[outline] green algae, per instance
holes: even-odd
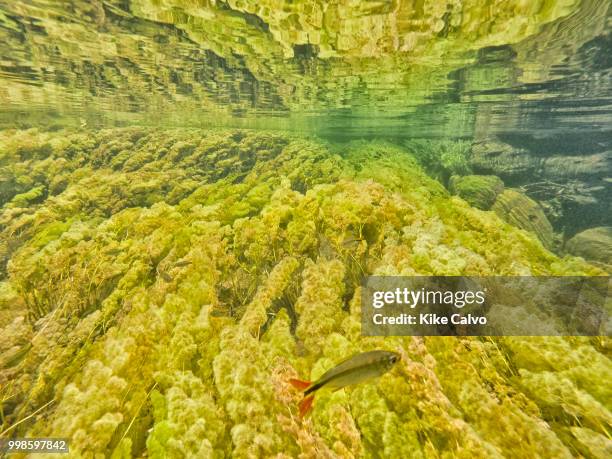
[[[318,140],[251,131],[153,130],[132,128],[83,132],[3,131],[0,137],[0,166],[29,188],[54,190],[43,198],[27,199],[16,211],[15,195],[3,195],[0,240],[2,259],[0,358],[0,431],[25,436],[68,437],[73,457],[573,457],[597,457],[609,447],[611,370],[608,338],[528,338],[360,337],[360,281],[365,274],[394,275],[596,275],[604,272],[578,258],[554,256],[533,236],[449,194],[439,182],[426,175],[409,149],[384,142],[357,142],[332,151]],[[319,396],[312,416],[301,422],[296,415],[298,395],[286,381],[294,376],[315,378],[350,353],[384,347],[402,353],[402,363],[374,383]],[[40,171],[28,179],[26,169]]]
[[[471,146],[470,142],[460,140],[456,141],[448,140],[412,139],[404,142],[405,146],[414,156],[428,173],[442,182],[446,184],[451,176],[458,175],[467,175],[471,173],[471,167],[469,161],[471,154]]]
[[[468,175],[466,176],[452,176],[449,182],[449,188],[451,192],[463,198],[471,205],[482,210],[489,210],[495,202],[497,197],[504,189],[504,183],[497,176],[477,175]]]

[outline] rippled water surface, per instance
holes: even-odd
[[[205,125],[222,122],[258,127],[274,127],[313,131],[330,137],[393,136],[420,136],[467,137],[514,131],[537,139],[561,135],[581,138],[585,148],[592,149],[609,140],[612,101],[611,68],[610,2],[605,0],[525,2],[394,1],[284,2],[153,0],[69,1],[0,1],[0,30],[2,122],[12,124],[16,119],[41,117],[91,123],[137,122],[182,125]]]

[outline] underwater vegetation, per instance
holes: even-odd
[[[464,199],[471,205],[482,210],[493,210],[506,222],[535,234],[545,246],[556,253],[570,253],[600,264],[609,271],[612,260],[610,253],[610,216],[612,212],[612,189],[609,185],[609,171],[612,166],[612,153],[603,142],[599,152],[591,154],[577,154],[572,144],[567,151],[555,152],[556,145],[550,138],[538,139],[542,145],[530,147],[513,145],[500,140],[474,141],[442,139],[417,139],[403,140],[402,145],[409,151],[428,174],[446,186],[451,193]]]
[[[3,436],[68,437],[71,457],[98,458],[413,457],[417,458],[572,457],[610,458],[612,413],[610,339],[605,337],[476,338],[462,337],[362,337],[360,333],[360,283],[364,275],[600,275],[606,272],[576,257],[554,255],[531,233],[504,222],[495,211],[481,211],[428,176],[405,147],[383,142],[351,142],[333,152],[319,140],[243,130],[170,130],[127,128],[85,131],[4,130],[0,135],[0,431]],[[316,379],[349,355],[376,349],[398,352],[402,359],[377,380],[334,392],[319,390],[311,415],[300,420],[297,407],[302,395],[289,384],[290,378]]]

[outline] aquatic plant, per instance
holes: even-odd
[[[605,272],[577,258],[555,256],[534,236],[504,222],[494,212],[479,211],[426,175],[406,148],[382,142],[352,144],[332,153],[317,141],[266,132],[197,130],[155,130],[131,128],[80,132],[3,131],[0,135],[0,163],[2,170],[0,321],[0,431],[4,435],[67,437],[74,457],[518,457],[600,457],[609,443],[611,366],[605,354],[611,345],[606,338],[462,338],[361,337],[359,325],[361,280],[365,274],[597,275]],[[288,384],[289,377],[316,378],[351,353],[382,348],[401,353],[401,363],[374,383],[319,394],[311,417],[301,420],[296,416],[300,394]]]
[[[470,141],[458,140],[411,139],[404,142],[405,147],[412,152],[414,156],[428,173],[439,180],[446,185],[450,177],[454,175],[469,175],[472,171],[470,164],[471,146]]]

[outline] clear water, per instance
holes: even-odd
[[[72,457],[589,457],[610,457],[610,337],[392,337],[368,340],[358,333],[359,283],[369,274],[604,276],[612,270],[612,0],[0,0],[0,437],[68,437]],[[375,348],[401,351],[402,363],[375,382],[317,397],[312,417],[302,421],[296,416],[300,396],[287,381],[290,377],[316,377],[350,354]]]
[[[612,142],[612,64],[611,5],[609,1],[553,2],[538,5],[449,4],[443,7],[437,2],[358,2],[323,5],[306,2],[273,2],[260,5],[248,2],[128,1],[59,1],[34,0],[0,2],[0,101],[0,127],[97,127],[125,125],[199,127],[224,126],[282,130],[315,135],[337,144],[356,139],[385,139],[398,143],[415,138],[451,140],[462,139],[472,142],[501,141],[516,149],[526,149],[534,158],[558,157],[587,164],[582,172],[541,178],[538,168],[530,176],[501,178],[545,201],[578,190],[587,206],[545,203],[549,218],[566,239],[589,226],[610,226],[610,178]],[[543,180],[555,182],[551,189],[535,191],[528,184]]]

